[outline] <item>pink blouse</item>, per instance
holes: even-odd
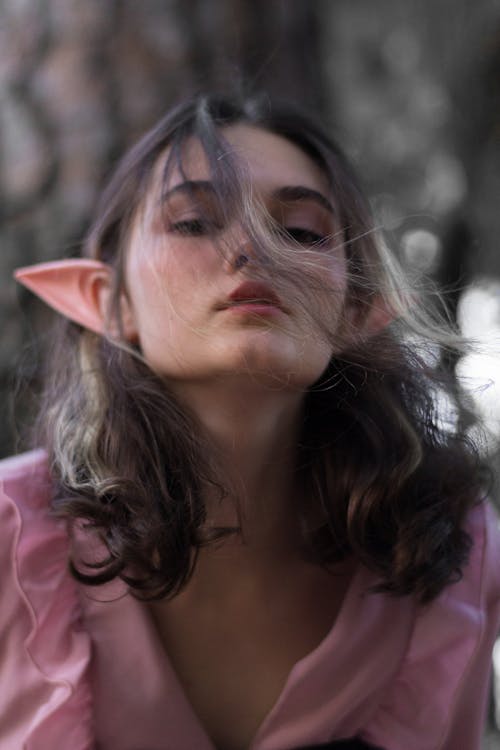
[[[72,579],[67,569],[68,542],[64,524],[49,517],[50,480],[44,451],[35,451],[0,462],[0,528],[5,540],[0,547],[1,594],[0,621],[0,748],[11,750],[216,750],[187,700],[152,623],[147,609],[116,584],[101,588],[84,589]],[[286,750],[356,735],[387,750],[479,750],[486,702],[491,651],[500,621],[500,539],[494,514],[484,503],[471,512],[467,526],[475,544],[462,580],[450,586],[428,606],[417,606],[411,597],[395,598],[366,592],[376,578],[361,565],[355,574],[332,629],[317,648],[295,664],[280,695],[252,741],[250,750]]]

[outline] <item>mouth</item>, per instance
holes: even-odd
[[[269,285],[259,282],[251,282],[249,281],[242,284],[233,291],[221,306],[221,309],[247,309],[256,312],[264,312],[273,310],[286,312],[279,298]]]

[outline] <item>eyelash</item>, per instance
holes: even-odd
[[[186,236],[204,236],[220,231],[221,227],[216,224],[203,219],[195,219],[185,220],[174,223],[171,227],[172,232]],[[311,230],[299,227],[282,227],[280,232],[285,239],[292,239],[299,244],[307,246],[320,246],[326,241],[326,237]]]
[[[326,237],[311,230],[299,227],[283,227],[282,233],[285,238],[291,237],[296,242],[303,245],[312,246],[322,245],[326,241]]]
[[[171,225],[171,230],[172,232],[188,236],[201,236],[214,233],[220,229],[220,226],[212,222],[201,219],[192,219],[177,222]]]

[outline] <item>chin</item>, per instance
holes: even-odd
[[[297,391],[304,391],[318,381],[327,367],[331,356],[324,353],[312,357],[312,352],[278,351],[255,351],[241,350],[236,354],[233,350],[229,367],[224,368],[226,376],[247,377],[249,382],[273,389]]]
[[[227,337],[223,340],[211,339],[210,346],[206,346],[207,339],[201,340],[199,346],[179,347],[174,350],[155,352],[156,357],[147,358],[154,371],[175,383],[208,383],[212,381],[222,382],[242,388],[256,386],[274,390],[304,391],[319,379],[327,367],[331,357],[331,348],[312,338],[307,342],[290,337],[274,336],[262,331],[248,336]]]

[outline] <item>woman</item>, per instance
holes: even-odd
[[[16,277],[66,317],[50,353],[35,438],[41,449],[3,463],[2,522],[10,543],[2,570],[10,569],[2,627],[7,644],[8,709],[2,722],[3,747],[127,750],[288,750],[325,744],[405,750],[479,749],[491,648],[499,622],[498,534],[482,488],[480,465],[462,430],[464,406],[416,340],[457,348],[461,341],[423,312],[377,234],[352,170],[335,144],[305,114],[262,101],[200,96],[169,113],[122,161],[105,192],[82,258],[18,270]],[[437,393],[448,387],[449,419],[437,412]]]

